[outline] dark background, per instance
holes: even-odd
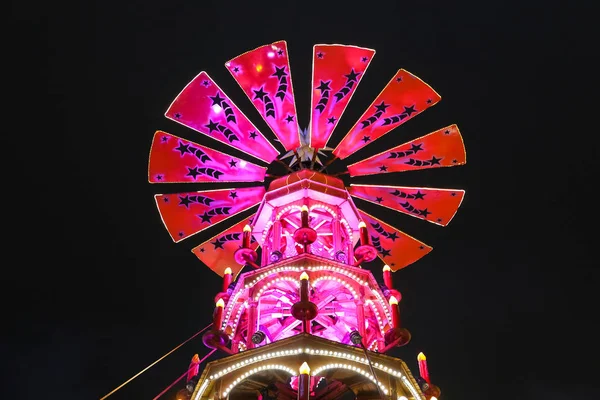
[[[435,247],[430,255],[393,276],[403,295],[403,322],[413,335],[411,344],[394,352],[417,374],[416,354],[423,350],[428,356],[430,373],[446,399],[573,398],[595,392],[599,385],[594,365],[596,329],[593,320],[597,281],[593,192],[598,179],[591,178],[598,153],[593,126],[585,124],[594,114],[594,94],[587,74],[596,68],[591,7],[571,2],[383,2],[280,2],[150,1],[33,4],[14,3],[9,64],[15,71],[4,76],[12,97],[4,149],[5,173],[19,185],[3,192],[17,208],[5,208],[16,255],[6,262],[5,308],[9,323],[2,349],[7,366],[4,374],[19,392],[17,398],[98,399],[210,322],[220,278],[195,259],[189,249],[226,227],[216,227],[176,245],[171,241],[155,209],[153,194],[207,188],[201,185],[167,187],[147,184],[147,159],[153,133],[159,129],[220,149],[218,143],[168,120],[163,115],[173,98],[200,70],[206,70],[267,137],[274,137],[222,64],[254,47],[284,39],[288,42],[299,118],[302,128],[308,124],[312,44],[319,43],[353,44],[377,49],[377,53],[330,142],[335,146],[399,67],[405,68],[433,86],[443,101],[347,160],[352,162],[455,122],[461,128],[468,154],[467,166],[382,176],[379,183],[467,189],[466,199],[452,223],[445,229],[402,215],[394,216],[393,225]],[[113,395],[111,399],[151,399],[185,371],[193,353],[206,354],[199,337]],[[365,205],[366,210],[389,220],[383,209]],[[174,399],[174,390],[163,398]]]

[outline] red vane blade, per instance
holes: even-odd
[[[172,120],[255,157],[268,163],[272,161],[278,156],[278,152],[273,146],[241,111],[214,81],[203,71],[190,82],[175,99],[169,107],[165,116]]]
[[[440,101],[441,97],[428,85],[420,79],[407,71],[400,69],[388,83],[382,91],[333,151],[338,158],[343,159],[354,153],[425,110]]]
[[[176,243],[183,240],[256,205],[261,201],[265,193],[265,187],[252,187],[248,188],[209,190],[171,194],[155,194],[156,203],[163,222],[169,233]]]
[[[271,44],[262,46],[231,59],[225,65],[234,78],[280,141],[286,150],[293,150],[300,146],[298,123],[286,41],[279,41]]]
[[[456,213],[463,200],[465,192],[464,190],[456,189],[421,188],[413,187],[390,186],[359,185],[353,184],[349,187],[349,192],[352,196],[428,221],[443,226],[447,226]]]
[[[206,182],[262,182],[265,176],[266,168],[229,155],[170,134],[162,131],[157,131],[154,136],[150,153],[148,177],[150,183],[183,183]]]
[[[371,175],[376,174],[433,168],[458,166],[466,163],[466,154],[463,141],[457,126],[451,125],[399,146],[393,148],[348,166],[348,170],[351,176]]]
[[[234,255],[235,251],[241,247],[243,229],[246,224],[250,225],[254,216],[250,218],[245,219],[192,249],[192,252],[206,265],[217,274],[222,277],[226,268],[231,268],[233,277],[236,277],[243,267],[235,262]],[[254,250],[258,249],[258,244],[252,236],[250,247]]]
[[[369,65],[375,53],[375,50],[354,46],[342,45],[332,45],[320,44],[313,47],[313,64],[311,101],[310,146],[314,148],[324,148]]]
[[[372,216],[361,210],[359,210],[362,220],[366,223],[372,245],[377,249],[379,258],[386,264],[389,265],[392,271],[396,271],[409,265],[415,262],[430,252],[433,248],[416,239]]]

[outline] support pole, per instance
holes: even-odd
[[[255,345],[252,341],[252,335],[256,332],[257,324],[257,305],[256,301],[252,300],[248,300],[248,305],[247,309],[248,315],[248,325],[247,330],[246,345],[249,350],[255,347]]]

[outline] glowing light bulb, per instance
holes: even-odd
[[[273,58],[275,55],[275,53],[271,51],[267,53],[267,55],[269,58]]]
[[[224,301],[222,298],[217,301],[216,306],[217,307],[223,308],[225,305]]]
[[[398,305],[398,300],[395,298],[397,297],[391,296],[389,300],[389,304],[392,305]]]
[[[263,66],[260,64],[259,63],[256,67],[256,71],[259,72],[263,69]]]
[[[222,107],[217,104],[216,104],[212,106],[212,109],[215,114],[217,114],[221,112],[222,111]]]
[[[300,374],[306,374],[306,375],[310,374],[310,368],[306,362],[303,362],[299,369]]]

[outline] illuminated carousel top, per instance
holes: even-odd
[[[148,180],[154,184],[188,184],[231,183],[231,188],[156,194],[155,199],[163,223],[174,242],[186,240],[217,225],[222,231],[193,247],[195,257],[224,279],[222,290],[216,297],[213,329],[202,337],[206,345],[231,355],[208,366],[194,390],[194,398],[237,398],[253,387],[250,376],[275,368],[301,378],[310,364],[313,369],[309,392],[322,399],[345,390],[363,393],[389,391],[394,399],[439,397],[439,389],[429,382],[428,374],[421,370],[421,384],[416,383],[403,363],[377,354],[408,343],[411,334],[400,323],[398,304],[402,295],[394,289],[391,274],[413,263],[432,251],[432,247],[355,206],[353,197],[441,226],[449,225],[464,197],[464,190],[390,185],[345,184],[340,175],[362,176],[458,166],[466,163],[465,147],[457,124],[448,125],[353,163],[335,175],[327,173],[328,166],[367,148],[371,143],[387,134],[402,135],[395,129],[442,100],[428,84],[404,69],[399,69],[335,147],[327,147],[332,135],[376,53],[373,49],[337,44],[318,44],[313,48],[310,120],[306,131],[299,128],[287,44],[282,40],[250,50],[224,64],[277,139],[275,146],[253,123],[204,70],[191,80],[169,106],[165,117],[250,157],[239,157],[164,131],[156,131],[149,156]],[[361,365],[368,361],[368,349],[381,358],[374,366],[389,376],[387,382],[379,381]],[[280,398],[308,398],[300,383],[292,379]],[[383,284],[361,265],[379,258],[383,261]],[[345,369],[366,376],[366,382],[323,372],[327,369]],[[343,382],[317,395],[317,390],[322,379]],[[363,347],[366,359],[359,359],[357,347]],[[255,182],[254,186],[238,187],[240,182]],[[273,358],[295,356],[284,362]],[[308,364],[297,365],[300,358]],[[274,172],[285,167],[284,174]]]

